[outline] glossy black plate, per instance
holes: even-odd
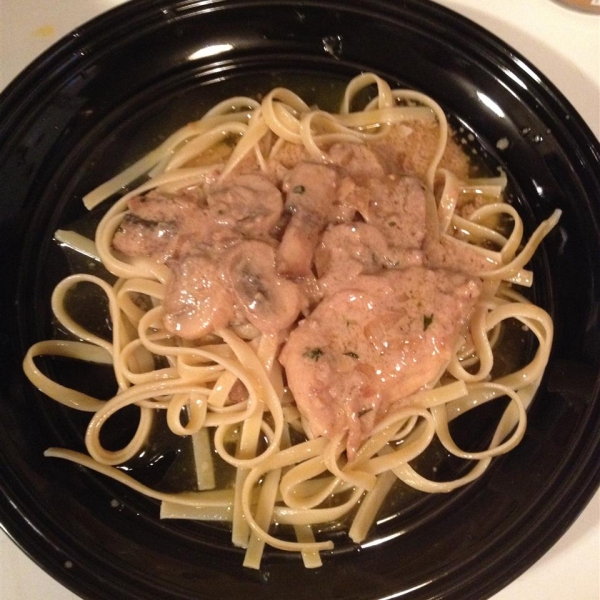
[[[467,20],[425,0],[363,0],[290,2],[229,0],[171,1],[140,0],[125,4],[75,31],[32,64],[2,95],[0,106],[0,259],[4,276],[0,333],[0,522],[9,535],[40,565],[75,593],[90,599],[338,598],[347,600],[453,598],[482,600],[500,589],[538,559],[570,525],[598,487],[600,467],[600,332],[598,311],[600,271],[600,147],[594,136],[560,93],[512,49]],[[53,231],[83,217],[82,195],[141,155],[173,129],[198,116],[215,101],[234,94],[257,94],[282,83],[324,106],[333,104],[341,85],[363,69],[377,72],[394,84],[418,89],[439,100],[471,151],[509,173],[511,198],[523,213],[529,230],[555,208],[563,209],[562,220],[534,261],[537,280],[532,294],[556,319],[555,345],[547,376],[529,412],[529,430],[519,448],[496,461],[481,480],[449,496],[411,496],[390,520],[380,523],[360,550],[336,533],[337,550],[325,557],[322,569],[307,572],[298,558],[269,551],[260,572],[242,569],[242,552],[230,547],[227,532],[217,526],[159,521],[157,504],[93,473],[41,455],[49,445],[81,448],[85,419],[36,393],[21,374],[20,362],[28,345],[54,333],[48,299],[54,284],[69,271],[69,258],[52,242]],[[59,376],[111,392],[103,374],[54,365]],[[467,426],[471,432],[482,426],[477,420]]]

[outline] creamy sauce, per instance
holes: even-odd
[[[372,144],[338,143],[328,148],[329,163],[312,162],[301,147],[285,143],[268,159],[266,172],[249,158],[221,183],[216,173],[205,185],[172,194],[157,190],[131,200],[129,210],[113,240],[114,249],[128,256],[149,256],[167,265],[172,272],[163,306],[165,328],[183,338],[195,340],[224,327],[249,326],[256,332],[277,337],[284,344],[280,356],[291,391],[311,433],[330,437],[346,433],[349,458],[383,415],[393,407],[410,400],[410,395],[434,382],[445,368],[480,292],[481,281],[472,274],[483,269],[479,256],[431,237],[427,221],[427,195],[421,178],[431,154],[430,125],[394,125],[392,135]],[[452,142],[443,160],[461,175],[466,175],[468,162]]]

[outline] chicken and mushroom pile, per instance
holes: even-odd
[[[473,271],[485,267],[472,256],[454,256],[450,264],[438,238],[429,234],[427,189],[417,175],[408,173],[385,147],[363,143],[336,143],[328,149],[329,163],[311,161],[299,148],[290,145],[268,161],[266,171],[248,164],[223,180],[169,194],[158,189],[131,199],[128,211],[113,239],[114,249],[128,256],[147,256],[165,264],[173,271],[163,304],[165,329],[191,341],[226,327],[251,326],[258,334],[278,336],[283,345],[280,356],[293,397],[312,435],[331,437],[346,433],[349,458],[387,411],[438,379],[448,363],[482,288]]]

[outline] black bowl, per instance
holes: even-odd
[[[0,335],[0,519],[7,532],[33,559],[67,587],[87,599],[310,598],[374,599],[401,596],[405,598],[486,599],[534,563],[565,531],[598,488],[600,464],[599,329],[600,231],[600,146],[565,98],[516,52],[474,24],[437,5],[422,0],[338,1],[141,0],[128,3],[89,23],[51,48],[3,92],[0,107],[0,259],[5,277]],[[21,373],[20,362],[29,344],[54,334],[48,298],[55,283],[69,271],[69,259],[52,240],[54,231],[82,218],[81,196],[147,151],[173,129],[196,117],[218,100],[234,94],[256,94],[286,84],[311,101],[332,109],[342,84],[362,70],[376,71],[394,85],[416,88],[437,99],[473,152],[509,173],[511,199],[523,213],[529,231],[556,208],[563,209],[562,220],[536,257],[534,299],[552,313],[556,324],[555,343],[547,375],[531,407],[527,434],[517,449],[496,461],[480,480],[454,494],[413,498],[395,517],[379,524],[361,549],[336,535],[337,548],[317,571],[306,571],[298,558],[268,551],[261,572],[242,569],[242,552],[230,546],[227,532],[217,526],[159,521],[157,504],[97,475],[41,455],[49,445],[81,448],[85,419],[36,393]],[[58,374],[110,393],[104,373],[57,366]]]

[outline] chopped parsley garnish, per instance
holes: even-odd
[[[347,352],[342,353],[346,356],[348,356],[354,359],[358,359],[360,357],[354,352],[350,351],[348,352]]]
[[[305,191],[305,186],[301,185],[298,185],[294,187],[292,191],[296,194],[303,194]]]
[[[303,356],[315,361],[318,361],[320,357],[324,354],[323,350],[317,347],[316,348],[312,348],[307,350],[303,353]]]
[[[423,330],[426,331],[431,324],[432,324],[434,316],[433,313],[429,315],[424,315],[423,320]]]

